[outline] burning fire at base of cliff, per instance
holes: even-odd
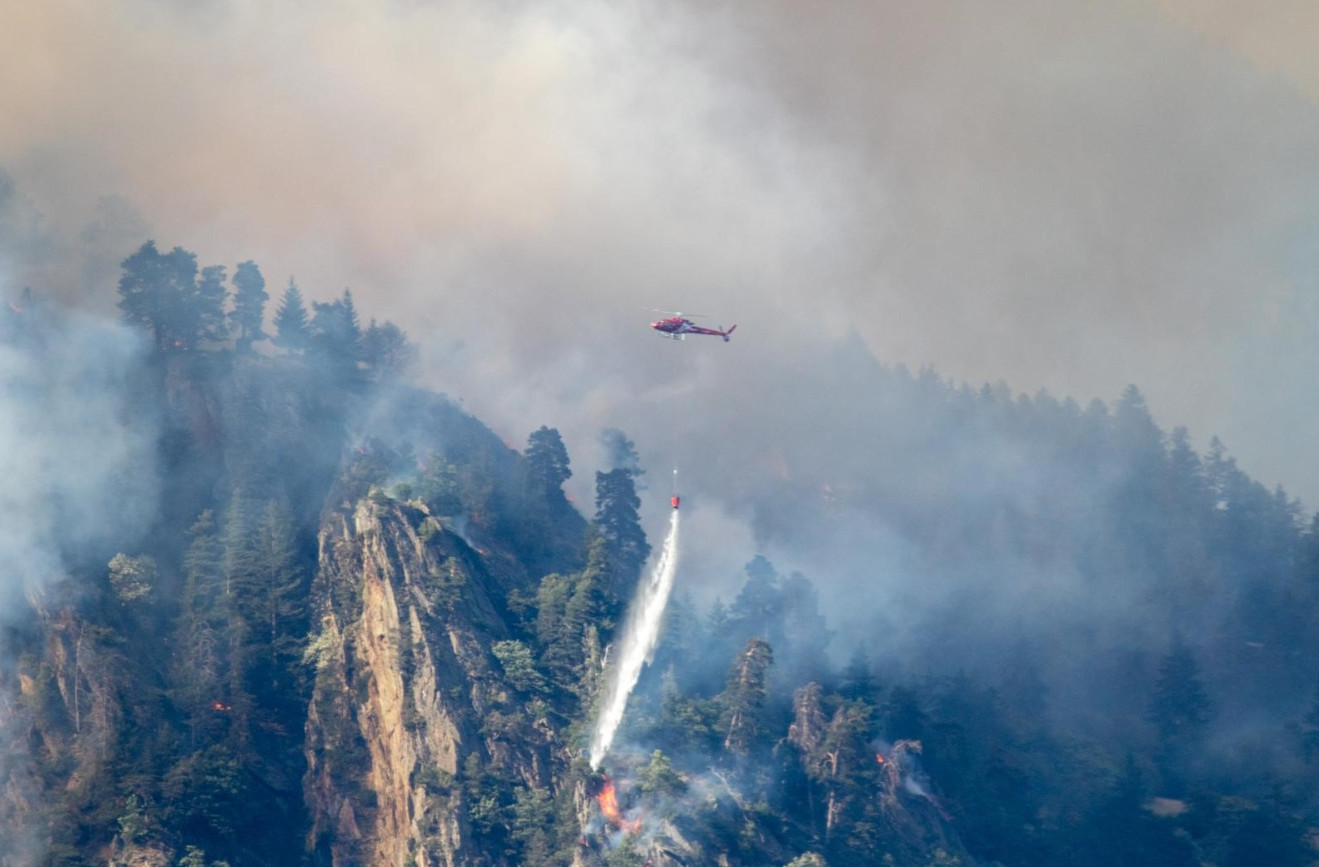
[[[617,790],[613,779],[603,774],[600,788],[595,797],[606,823],[610,827],[620,830],[626,834],[634,834],[640,831],[642,824],[642,818],[629,819],[624,815],[618,803]]]

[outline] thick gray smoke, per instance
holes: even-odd
[[[426,346],[433,380],[516,437],[568,412],[584,420],[569,442],[581,454],[603,426],[627,426],[637,401],[683,412],[693,370],[640,346],[644,306],[692,310],[743,324],[736,341],[806,353],[794,334],[828,338],[854,326],[877,356],[979,382],[1003,378],[1020,390],[1108,398],[1139,382],[1166,427],[1185,422],[1202,444],[1219,433],[1253,474],[1316,501],[1319,477],[1299,432],[1315,426],[1306,388],[1319,371],[1313,286],[1319,78],[1309,52],[1317,12],[1305,3],[1253,12],[1247,28],[1224,5],[1165,2],[837,3],[824,10],[788,3],[332,3],[271,7],[242,0],[194,4],[139,0],[95,7],[59,0],[11,10],[0,38],[0,165],[12,174],[38,226],[79,256],[62,271],[37,244],[23,276],[109,309],[115,259],[104,251],[112,238],[144,240],[145,226],[217,263],[256,259],[277,286],[291,273],[312,296],[328,297],[351,285],[363,306],[407,324]],[[694,401],[717,425],[719,405]]]
[[[111,553],[141,537],[153,521],[157,490],[156,453],[159,425],[152,388],[143,387],[147,346],[139,334],[94,314],[64,311],[12,288],[0,259],[0,519],[0,630],[31,621],[35,609],[47,608],[43,593],[72,569],[104,570]],[[18,803],[20,815],[39,810],[40,784],[18,754],[0,755],[0,779],[6,780],[6,808]],[[10,724],[27,712],[12,685],[11,661],[0,648],[0,734],[18,739]],[[0,860],[9,855],[15,864],[38,863],[41,846],[35,835],[20,838],[18,827],[0,833]]]
[[[6,291],[7,305],[0,311],[0,510],[6,529],[0,536],[0,617],[10,613],[24,591],[34,591],[61,575],[72,560],[112,551],[109,546],[140,537],[152,521],[157,484],[155,452],[159,419],[153,401],[144,397],[141,380],[147,347],[138,333],[94,315],[59,311]]]
[[[1301,4],[1276,19],[1260,11],[1244,29],[1225,12],[1157,2],[801,3],[323,3],[311,9],[231,0],[192,5],[146,0],[96,6],[60,0],[11,10],[0,38],[0,164],[10,173],[23,254],[16,279],[110,310],[116,263],[153,228],[161,245],[196,250],[202,263],[256,260],[275,287],[293,274],[309,297],[326,299],[351,286],[362,310],[401,322],[422,346],[424,383],[449,393],[514,443],[544,423],[561,428],[575,464],[570,493],[589,504],[591,470],[611,464],[598,430],[624,428],[648,469],[682,466],[687,589],[732,594],[742,565],[758,550],[814,579],[833,612],[886,611],[886,645],[918,647],[914,615],[953,602],[982,609],[985,622],[1108,614],[1108,624],[1141,623],[1117,587],[1091,588],[1066,569],[987,582],[970,573],[931,580],[904,530],[881,522],[872,491],[902,489],[919,510],[972,467],[1011,502],[1034,502],[1046,477],[1011,442],[936,442],[949,471],[916,470],[876,448],[877,441],[920,442],[925,433],[900,408],[875,401],[878,359],[1020,390],[1111,400],[1137,382],[1164,428],[1187,424],[1201,449],[1217,433],[1252,475],[1319,502],[1319,467],[1311,458],[1318,360],[1313,180],[1319,173],[1319,82],[1309,49],[1317,12]],[[740,324],[733,341],[656,339],[643,306],[705,314],[704,324]],[[662,533],[668,492],[652,488],[644,501],[652,537]],[[809,499],[830,519],[805,526],[792,507]]]

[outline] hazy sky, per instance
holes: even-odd
[[[1313,457],[1319,314],[1319,5],[1198,2],[793,3],[501,2],[87,2],[0,0],[0,170],[0,246],[5,278],[111,311],[117,262],[147,237],[196,251],[202,264],[256,259],[276,291],[294,274],[307,295],[323,299],[351,286],[366,314],[398,320],[425,349],[427,382],[453,394],[517,445],[539,424],[560,425],[583,467],[598,459],[594,431],[620,425],[651,455],[687,455],[683,431],[707,428],[697,466],[715,464],[721,412],[760,413],[774,425],[778,397],[810,383],[816,348],[856,331],[877,358],[976,382],[1004,379],[1016,390],[1110,400],[1136,382],[1163,427],[1187,424],[1201,448],[1217,433],[1248,472],[1319,505],[1319,463]],[[649,334],[643,305],[709,314],[708,324],[741,324],[734,343],[670,344]]]

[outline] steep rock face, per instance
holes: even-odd
[[[489,756],[480,725],[499,687],[489,646],[506,635],[506,627],[486,592],[484,570],[475,552],[423,511],[393,501],[365,499],[354,510],[329,512],[320,532],[320,562],[312,593],[318,629],[307,652],[317,671],[307,724],[305,794],[313,821],[310,843],[331,865],[458,865],[476,860],[464,818],[462,789],[455,783],[468,755]]]
[[[33,626],[41,640],[42,654],[24,657],[11,675],[0,671],[0,805],[0,866],[27,865],[54,849],[51,840],[59,838],[69,805],[87,805],[95,796],[92,790],[106,763],[114,760],[118,734],[123,724],[120,673],[127,667],[121,656],[104,642],[104,632],[65,607],[49,608],[40,596],[29,600],[33,605]]]

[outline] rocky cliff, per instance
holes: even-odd
[[[507,637],[508,628],[486,589],[489,578],[478,552],[423,508],[371,497],[351,509],[327,513],[320,535],[320,562],[312,593],[317,629],[307,653],[315,668],[315,686],[307,717],[305,793],[313,816],[310,845],[329,854],[332,865],[455,865],[489,861],[491,856],[472,842],[466,807],[467,790],[458,781],[465,770],[495,762],[514,769],[533,785],[546,774],[532,742],[513,743],[485,727],[485,720],[505,698],[498,662],[491,656],[491,644]]]

